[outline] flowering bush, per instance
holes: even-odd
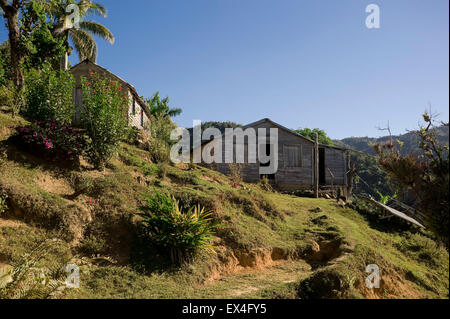
[[[66,124],[63,124],[56,121],[49,120],[45,121],[37,121],[29,125],[16,128],[17,133],[15,136],[18,144],[23,146],[28,150],[43,155],[52,160],[72,162],[78,161],[79,156],[83,155],[87,146],[85,137],[81,133],[80,131]]]
[[[108,161],[116,150],[118,144],[125,134],[127,126],[128,97],[125,90],[122,90],[122,86],[117,82],[93,73],[92,72],[88,78],[82,77],[83,103],[83,108],[81,114],[82,122],[89,137],[89,146],[87,150],[87,156],[91,163],[98,169],[102,169],[107,161]]]
[[[75,81],[70,72],[66,71],[54,71],[50,66],[46,65],[41,69],[37,70],[33,69],[27,72],[25,86],[25,103],[23,111],[24,115],[28,120],[33,121],[51,119],[63,123],[70,123],[75,111],[73,103],[73,89]]]

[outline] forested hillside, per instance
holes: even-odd
[[[333,143],[338,146],[349,148],[364,152],[368,154],[375,155],[375,153],[371,146],[378,143],[388,141],[390,137],[388,136],[384,136],[379,138],[363,137],[353,137],[345,138],[341,140],[333,140]],[[405,134],[392,136],[393,141],[400,140],[403,144],[401,152],[405,154],[418,151],[418,147],[419,139],[417,135],[414,131],[412,131]],[[442,143],[448,143],[449,139],[449,126],[440,126],[435,129],[436,135],[437,140]]]

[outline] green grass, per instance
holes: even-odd
[[[28,224],[15,227],[0,226],[0,257],[12,263],[33,247],[34,243],[43,238],[58,236],[66,240],[64,245],[48,255],[48,264],[55,264],[68,257],[81,266],[81,289],[64,291],[64,298],[295,298],[299,296],[299,288],[320,279],[313,276],[325,270],[340,278],[345,285],[336,297],[341,298],[361,298],[371,293],[364,290],[365,266],[369,263],[376,263],[385,274],[399,282],[398,289],[390,282],[378,297],[398,298],[405,297],[448,298],[449,284],[449,256],[447,251],[431,240],[426,232],[405,230],[348,208],[340,208],[334,200],[306,198],[266,191],[256,184],[243,184],[244,188],[234,189],[227,177],[217,172],[195,165],[182,168],[164,164],[150,164],[148,152],[122,142],[118,152],[104,172],[96,172],[87,167],[77,171],[52,167],[2,142],[8,155],[0,161],[0,193],[5,192],[14,203],[6,216],[24,221]],[[198,204],[214,212],[214,216],[226,226],[217,232],[216,244],[219,254],[201,254],[190,266],[173,269],[164,253],[154,249],[137,237],[139,230],[139,218],[134,214],[143,203],[142,194],[150,194],[155,190],[168,192],[176,197],[185,208]],[[263,248],[269,250],[276,248],[293,258],[259,269],[234,269],[233,273],[220,275],[214,280],[208,280],[212,274],[219,274],[217,267],[222,265],[223,254],[239,251],[252,251]],[[349,253],[338,262],[324,267],[314,268],[299,257],[310,248],[313,241],[341,238]],[[57,194],[50,188],[43,188],[35,181],[45,174],[73,189],[73,194]],[[12,120],[9,114],[0,112],[0,125],[17,125],[23,121],[20,117]],[[98,253],[108,259],[95,258]],[[320,212],[313,212],[318,207],[322,208]]]

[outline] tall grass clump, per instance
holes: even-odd
[[[186,210],[180,206],[178,201],[173,197],[167,195],[167,194],[155,192],[154,196],[146,196],[146,205],[141,207],[138,215],[142,217],[142,222],[145,235],[160,248],[168,250],[172,263],[180,265],[191,261],[195,254],[202,250],[213,250],[212,244],[214,230],[220,226],[218,221],[211,218],[212,212],[207,211],[199,205],[190,208]]]

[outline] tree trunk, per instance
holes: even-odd
[[[0,5],[4,12],[4,16],[7,21],[7,25],[9,32],[10,51],[11,59],[12,71],[13,83],[19,91],[23,86],[24,82],[24,74],[23,70],[24,56],[20,46],[20,33],[18,24],[19,10],[18,8],[19,4],[14,1],[11,6],[6,0],[1,0]]]
[[[62,71],[66,71],[68,68],[68,53],[67,50],[61,58],[60,61],[60,67]]]
[[[62,71],[66,71],[68,68],[69,47],[68,36],[67,31],[65,34],[65,39],[64,43],[65,51],[64,55],[61,58],[61,63],[60,67]]]

